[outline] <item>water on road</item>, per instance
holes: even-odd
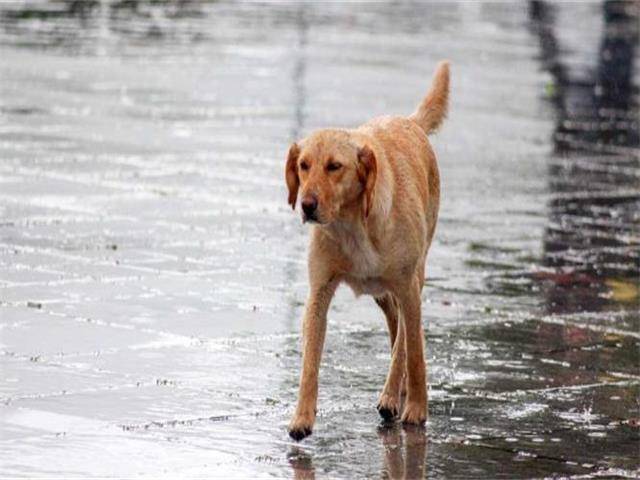
[[[639,475],[640,377],[639,250],[638,3],[575,4],[515,3],[232,4],[221,2],[79,1],[7,1],[0,10],[0,477],[133,477],[452,478],[635,477]],[[429,374],[429,422],[424,429],[381,424],[374,406],[385,379],[390,354],[384,319],[372,300],[341,289],[331,307],[320,381],[319,413],[313,436],[297,445],[285,430],[295,404],[300,358],[300,320],[306,295],[306,228],[286,204],[284,164],[288,144],[319,127],[356,125],[375,115],[410,113],[427,89],[435,63],[445,57],[452,62],[451,112],[443,130],[433,138],[443,181],[440,221],[428,262],[423,304]]]

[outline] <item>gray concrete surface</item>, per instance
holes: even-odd
[[[144,477],[297,478],[638,478],[639,444],[638,184],[640,151],[634,131],[638,126],[637,10],[611,17],[600,3],[549,6],[543,3],[236,4],[212,2],[2,2],[0,16],[0,476],[31,478]],[[300,362],[300,318],[306,294],[306,229],[288,207],[282,173],[287,144],[319,126],[351,126],[378,114],[410,113],[427,88],[434,65],[441,58],[451,59],[453,80],[450,119],[433,141],[440,159],[443,188],[441,219],[429,261],[424,303],[431,416],[425,430],[381,425],[374,406],[390,359],[384,320],[372,301],[341,289],[332,306],[320,386],[319,415],[314,436],[296,445],[284,429],[294,406]],[[622,79],[609,88],[602,78],[631,79],[626,91]]]

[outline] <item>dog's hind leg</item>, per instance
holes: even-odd
[[[388,293],[383,296],[375,298],[376,302],[384,312],[389,330],[391,346],[392,348],[391,363],[385,384],[377,406],[378,411],[384,420],[390,421],[399,414],[401,393],[404,389],[405,353],[405,349],[404,326],[399,317],[399,310],[397,302],[391,294]]]
[[[399,285],[395,292],[397,296],[401,314],[400,328],[404,327],[406,348],[407,378],[407,396],[402,417],[403,423],[412,424],[422,424],[426,421],[427,413],[426,366],[424,355],[424,335],[421,317],[421,297],[420,293],[422,286],[417,275],[411,281],[404,285]]]
[[[382,310],[384,312],[389,332],[391,348],[393,349],[398,330],[398,308],[397,303],[391,294],[387,293],[379,297],[375,297],[375,301]]]
[[[387,293],[379,297],[375,297],[375,301],[382,310],[384,312],[389,332],[390,340],[390,344],[392,352],[398,332],[399,318],[399,310],[398,303],[390,293]],[[402,396],[406,395],[406,370],[402,376],[400,391]]]

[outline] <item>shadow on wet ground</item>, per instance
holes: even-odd
[[[639,268],[640,157],[638,99],[638,3],[491,3],[295,4],[264,5],[217,2],[78,1],[4,2],[0,8],[0,362],[0,472],[3,477],[153,476],[408,478],[636,478],[639,474],[640,361]],[[449,57],[453,66],[452,109],[446,127],[433,139],[444,183],[441,218],[429,261],[423,308],[429,363],[430,419],[425,430],[380,424],[374,406],[390,360],[386,327],[373,302],[340,291],[332,307],[321,374],[319,417],[314,436],[296,445],[284,430],[294,405],[300,359],[299,321],[306,294],[306,230],[287,206],[282,171],[287,144],[320,126],[351,126],[378,114],[411,112],[427,86],[434,64]]]

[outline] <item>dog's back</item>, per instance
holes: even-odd
[[[392,189],[387,195],[393,197],[392,208],[395,212],[389,217],[414,224],[411,233],[404,228],[400,228],[402,236],[426,229],[425,236],[427,240],[424,251],[425,255],[434,234],[438,215],[440,196],[440,178],[435,154],[426,135],[436,131],[444,121],[448,110],[449,82],[449,63],[444,61],[438,64],[430,89],[414,113],[407,117],[395,116],[376,117],[355,130],[375,141],[380,150],[385,153],[378,158],[378,169],[384,177],[384,170],[388,169],[387,177],[391,179],[386,185],[382,181],[376,193],[385,195],[384,188]],[[423,219],[416,218],[416,209],[424,213]],[[419,225],[424,218],[427,225]]]

